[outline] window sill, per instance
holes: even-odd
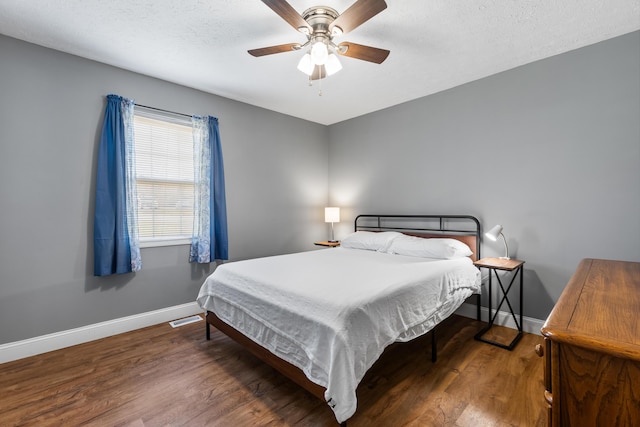
[[[167,246],[190,245],[192,240],[189,238],[183,238],[185,239],[180,239],[166,240],[162,239],[154,240],[150,240],[140,241],[139,244],[140,248],[163,247]]]

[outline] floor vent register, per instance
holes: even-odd
[[[171,321],[171,322],[168,323],[174,328],[197,322],[203,320],[201,316],[199,315],[195,315],[189,317]]]

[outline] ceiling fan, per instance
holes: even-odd
[[[279,53],[309,49],[299,62],[298,69],[308,75],[311,80],[317,80],[333,74],[342,68],[336,54],[370,62],[380,64],[388,57],[391,51],[349,42],[334,43],[333,38],[349,32],[353,30],[387,8],[385,0],[358,0],[341,14],[329,7],[323,6],[315,6],[308,9],[300,15],[286,0],[261,0],[295,29],[306,36],[307,40],[304,44],[292,43],[249,50],[248,53],[256,57]]]

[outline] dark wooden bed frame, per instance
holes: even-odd
[[[465,215],[358,215],[354,221],[355,231],[395,231],[424,238],[451,238],[461,241],[469,246],[473,253],[470,257],[473,261],[480,259],[480,223],[476,217]],[[213,313],[208,311],[206,317],[206,339],[210,340],[210,326],[212,325],[244,347],[260,359],[324,402],[325,388],[309,380],[301,369],[281,359],[220,319]],[[437,356],[436,347],[436,325],[431,332],[431,348],[432,361],[436,361]],[[476,294],[477,298],[477,319],[480,320],[480,294]],[[346,421],[340,424],[346,427]]]

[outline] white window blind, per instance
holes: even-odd
[[[155,242],[161,243],[168,241],[190,239],[192,235],[194,215],[194,178],[192,126],[190,118],[161,113],[136,106],[134,116],[134,128],[136,167],[136,179],[138,203],[138,222],[140,244]]]

